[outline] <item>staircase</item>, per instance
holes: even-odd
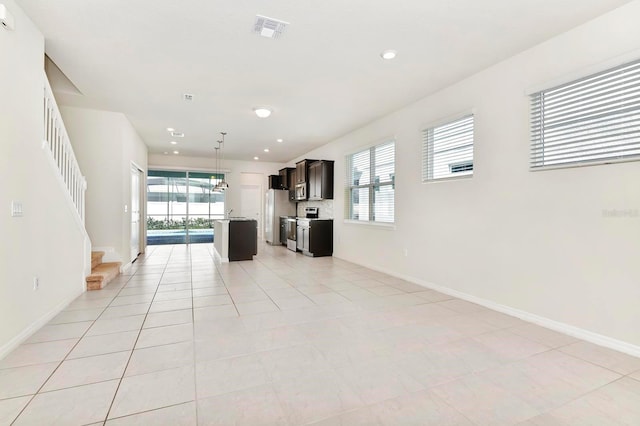
[[[88,291],[95,290],[99,290],[103,288],[120,273],[121,262],[113,262],[103,263],[102,259],[105,253],[100,251],[91,251],[91,274],[86,278],[87,288]]]

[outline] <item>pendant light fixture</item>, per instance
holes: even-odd
[[[218,177],[219,173],[218,162],[218,153],[220,149],[220,147],[218,146],[214,148],[216,153],[215,170],[215,176],[216,184],[212,190],[212,193],[217,194],[221,194],[222,192],[219,187],[219,181]],[[220,143],[220,141],[217,142]]]
[[[226,132],[220,132],[222,136],[222,140],[218,141],[220,149],[221,158],[220,162],[221,166],[224,159],[224,158],[223,150],[224,146]],[[224,173],[222,173],[222,178],[220,182],[218,183],[217,188],[222,191],[226,191],[229,187],[224,178]]]

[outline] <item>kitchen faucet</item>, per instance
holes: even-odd
[[[233,210],[234,209],[229,209],[226,213],[226,219],[227,219],[231,216],[229,216]]]

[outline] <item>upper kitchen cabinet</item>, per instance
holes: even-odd
[[[292,168],[284,168],[279,170],[280,182],[280,189],[291,190],[294,188],[296,182],[293,180],[295,175],[295,170],[297,169],[290,167]]]
[[[296,165],[296,184],[304,183],[308,182],[308,169],[311,163],[318,161],[316,160],[306,159],[299,161]]]
[[[333,199],[334,185],[334,161],[324,160],[320,160],[310,164],[308,168],[308,200],[318,200]]]
[[[295,199],[298,201],[303,201],[308,199],[309,185],[308,173],[310,164],[316,162],[317,160],[304,159],[296,163],[296,170],[295,175],[296,179],[295,192]]]
[[[268,177],[269,189],[282,189],[282,185],[281,178],[279,175],[271,175]]]
[[[287,168],[288,172],[289,196],[289,200],[293,202],[297,201],[296,200],[295,185],[296,187],[296,168]]]

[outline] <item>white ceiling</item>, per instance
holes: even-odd
[[[180,155],[212,156],[220,131],[226,131],[225,158],[252,160],[255,154],[265,161],[285,162],[482,69],[623,4],[626,0],[376,0],[182,0],[16,0],[45,35],[47,53],[82,94],[61,87],[57,94],[60,104],[124,112],[154,154],[173,150],[166,127],[173,127],[187,135],[177,145]],[[256,13],[291,23],[280,39],[267,39],[252,33]],[[269,119],[257,119],[251,108],[261,105],[270,105],[274,112]],[[379,55],[385,49],[397,49],[398,55],[394,61],[383,61]],[[190,104],[182,100],[184,92],[196,95]]]

